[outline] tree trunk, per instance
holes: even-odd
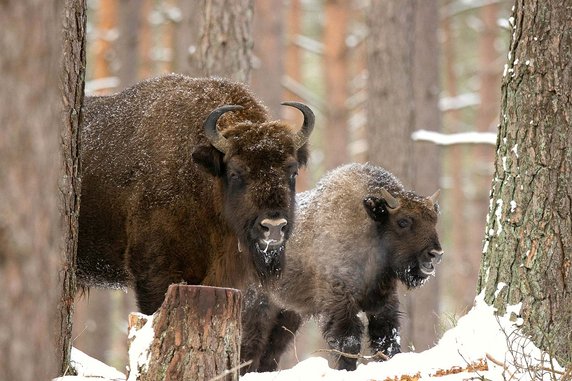
[[[348,161],[348,112],[347,105],[349,76],[348,51],[346,42],[350,11],[351,11],[349,2],[345,0],[326,0],[325,5],[324,48],[324,67],[326,83],[326,91],[327,119],[325,123],[324,139],[325,169],[330,170]]]
[[[538,346],[552,354],[566,367],[572,363],[572,238],[572,181],[570,176],[572,167],[572,137],[570,85],[572,81],[570,58],[572,54],[572,8],[568,0],[543,0],[529,1],[517,0],[514,8],[511,45],[502,85],[501,115],[493,182],[478,290],[483,291],[487,302],[497,307],[500,314],[504,313],[507,305],[522,303],[520,314],[524,320],[524,329]]]
[[[240,291],[233,289],[201,286],[171,285],[168,290],[162,306],[151,318],[153,338],[146,350],[148,355],[141,357],[148,365],[131,364],[131,372],[139,373],[136,379],[141,381],[180,380],[208,380],[226,373],[225,380],[238,380],[239,372],[241,328],[240,321],[242,297]],[[152,339],[145,322],[132,315],[129,320],[130,326],[139,331],[141,337],[131,338],[131,349],[139,348],[139,340]],[[135,374],[130,374],[128,379],[135,380]],[[143,319],[150,318],[143,315]]]
[[[419,129],[439,130],[438,93],[437,38],[438,10],[436,1],[405,0],[397,2],[372,2],[368,15],[369,32],[368,47],[368,145],[368,160],[389,170],[401,179],[407,187],[411,187],[421,194],[430,195],[438,188],[439,166],[437,147],[426,144],[414,145],[410,137],[412,132]],[[402,326],[402,345],[405,349],[411,346],[424,350],[435,343],[439,303],[437,278],[419,290],[409,293],[402,307],[406,312]]]
[[[138,68],[140,61],[138,50],[140,37],[142,10],[141,0],[123,0],[118,3],[118,20],[119,18],[117,45],[116,43],[119,67],[117,72],[120,82],[120,89],[124,89],[133,85],[138,81]]]
[[[281,80],[284,74],[284,22],[283,11],[284,9],[282,0],[269,0],[267,1],[255,1],[255,7],[253,25],[253,33],[254,47],[253,45],[254,62],[252,74],[252,88],[257,95],[267,106],[271,112],[274,118],[279,118],[283,108],[280,104],[283,100],[282,87]]]
[[[93,78],[98,79],[108,77],[110,76],[112,72],[111,68],[115,53],[113,47],[112,43],[114,39],[115,30],[117,26],[117,0],[100,0],[98,9],[97,38],[94,43],[94,69]]]
[[[62,30],[61,21],[62,1],[9,0],[0,2],[0,23],[2,30],[0,34],[0,67],[2,78],[2,90],[0,94],[0,249],[0,354],[0,378],[7,380],[49,380],[58,373],[61,359],[56,346],[59,325],[57,308],[60,286],[57,277],[60,260],[59,250],[62,244],[60,210],[58,203],[58,180],[61,175],[59,153],[62,100],[60,86],[62,46],[61,42]]]
[[[185,54],[179,47],[179,51],[183,58],[182,62],[188,61],[188,69],[183,71],[194,76],[220,76],[247,83],[250,77],[252,54],[252,47],[251,28],[253,12],[253,0],[202,0],[193,2],[192,16],[185,15],[182,21],[191,24],[181,28],[192,36],[189,40],[189,53],[188,60],[184,60]]]
[[[63,288],[60,303],[60,341],[59,346],[61,351],[60,364],[60,374],[66,374],[70,366],[69,362],[71,353],[74,303],[77,286],[75,277],[78,233],[78,218],[80,206],[81,185],[80,142],[81,107],[83,103],[86,61],[86,16],[87,6],[85,0],[66,0],[65,5],[63,32],[63,73],[62,80],[64,103],[63,116],[63,128],[61,132],[62,171],[62,180],[60,186],[61,201],[63,216],[64,257],[65,262],[61,274]]]

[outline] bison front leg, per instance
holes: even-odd
[[[294,336],[301,324],[302,320],[299,314],[292,311],[285,310],[281,310],[276,317],[274,325],[270,333],[269,340],[267,344],[266,350],[261,358],[259,369],[260,372],[270,372],[276,370],[281,356],[286,350],[288,346],[293,340]]]
[[[399,320],[398,301],[396,296],[386,303],[381,310],[374,314],[367,313],[368,323],[368,332],[371,348],[374,353],[380,352],[390,357],[401,352],[399,330]]]
[[[356,369],[357,365],[357,361],[356,357],[348,357],[343,354],[356,355],[360,352],[361,346],[361,339],[363,332],[363,324],[357,315],[357,311],[338,311],[342,314],[333,314],[323,327],[323,335],[330,347],[340,353],[336,353],[337,359],[337,369],[351,371]]]

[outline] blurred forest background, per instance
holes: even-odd
[[[275,116],[298,123],[296,113],[279,106],[282,100],[299,100],[312,107],[318,119],[311,141],[312,154],[308,168],[299,176],[298,191],[309,190],[325,172],[345,162],[369,162],[386,167],[400,177],[406,187],[428,196],[440,187],[441,218],[438,226],[446,255],[435,277],[420,290],[402,292],[402,344],[404,350],[424,350],[472,306],[479,269],[495,152],[494,139],[498,123],[501,81],[509,39],[508,25],[512,0],[426,0],[412,1],[340,0],[250,0],[249,17],[252,21],[250,69],[241,80],[246,79]],[[86,94],[107,94],[119,91],[142,79],[170,72],[194,75],[193,55],[197,53],[197,2],[180,0],[89,0]],[[93,290],[77,301],[74,329],[74,346],[122,371],[125,367],[127,354],[126,321],[129,312],[136,310],[132,292]],[[284,369],[309,356],[319,348],[326,348],[314,323],[308,322],[296,338],[295,347],[280,366]],[[447,134],[474,132],[488,133],[485,143],[412,140],[412,133],[420,129]]]

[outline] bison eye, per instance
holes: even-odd
[[[406,228],[410,226],[411,225],[411,221],[408,219],[404,218],[397,221],[398,225],[400,228]]]

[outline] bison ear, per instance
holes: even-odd
[[[192,156],[193,161],[209,173],[216,177],[222,176],[223,154],[215,148],[209,145],[209,146],[204,145],[198,147],[193,151]]]
[[[302,147],[298,149],[296,154],[297,156],[297,160],[299,164],[300,167],[304,167],[307,163],[309,158],[309,150],[308,143],[307,143],[302,146]]]
[[[387,209],[385,200],[372,196],[367,196],[363,201],[364,207],[368,215],[371,219],[375,221],[380,222],[386,219],[388,215],[388,211]]]

